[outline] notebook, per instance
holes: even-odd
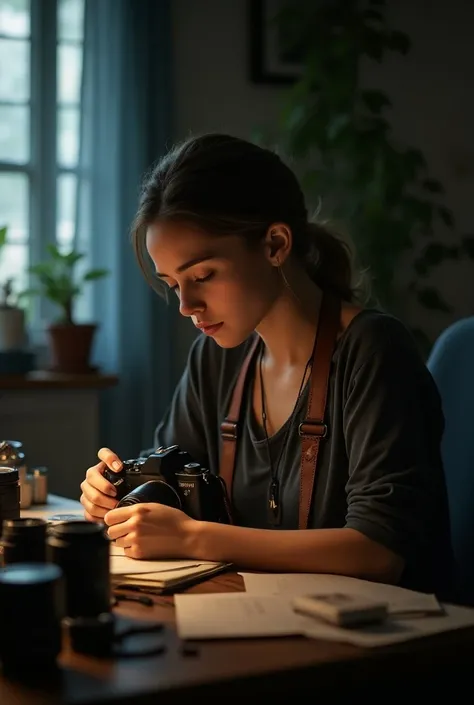
[[[158,594],[174,592],[210,578],[231,568],[231,563],[186,560],[148,561],[138,560],[125,556],[122,548],[111,546],[111,575],[114,588],[127,588],[143,592]]]

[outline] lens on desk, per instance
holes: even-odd
[[[38,675],[44,671],[55,667],[57,657],[61,649],[61,621],[64,616],[64,589],[61,570],[56,565],[35,563],[20,563],[4,567],[0,572],[0,659],[4,674],[25,676],[34,672]]]
[[[3,520],[3,530],[0,544],[3,549],[3,560],[5,566],[14,563],[41,563],[46,561],[46,530],[47,524],[44,520],[37,518],[20,518],[18,519]]]
[[[60,567],[64,574],[66,597],[66,613],[68,617],[93,617],[111,610],[110,588],[110,543],[103,525],[91,522],[80,521],[67,521],[50,526],[47,531],[47,559]]]
[[[20,516],[20,496],[19,473],[17,468],[0,466],[0,527],[5,519],[18,519]]]

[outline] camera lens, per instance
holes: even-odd
[[[168,484],[160,480],[151,480],[137,487],[128,494],[118,503],[117,507],[129,506],[134,504],[151,502],[163,504],[175,508],[181,509],[181,501],[179,496],[175,489]]]
[[[5,519],[18,519],[20,516],[20,497],[19,474],[18,469],[9,467],[0,466],[0,527]]]
[[[28,563],[45,562],[46,558],[46,530],[47,524],[44,520],[36,518],[21,518],[19,519],[4,520],[3,525],[3,531],[1,541],[1,545],[3,549],[3,559],[4,565],[15,563]]]
[[[61,649],[61,620],[64,615],[64,596],[61,570],[56,565],[24,563],[8,566],[0,570],[0,657],[5,675],[32,676],[44,676],[45,672],[55,667],[57,657]]]
[[[106,535],[104,525],[85,521],[67,521],[49,527],[47,533],[47,556],[49,560],[59,566],[64,573],[66,596],[66,613],[68,617],[92,617],[110,611],[110,573],[109,540]]]

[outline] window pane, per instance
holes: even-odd
[[[24,174],[2,172],[0,175],[0,221],[2,225],[8,225],[8,239],[12,242],[26,242],[28,235],[29,208],[28,187],[28,177]]]
[[[30,151],[29,120],[30,115],[28,106],[14,106],[0,105],[0,161],[19,163],[25,163],[29,161]]]
[[[30,70],[29,66],[30,58],[30,42],[12,39],[0,39],[0,100],[8,101],[21,102],[29,100],[30,92]]]
[[[0,287],[9,279],[13,279],[13,292],[16,294],[27,288],[28,247],[28,245],[12,244],[6,244],[2,250],[0,258]]]
[[[0,34],[19,37],[27,37],[30,32],[30,0],[0,0]]]
[[[64,40],[81,41],[83,37],[84,1],[85,0],[59,0],[58,10],[59,12],[59,22],[58,33],[60,40]]]
[[[76,189],[77,177],[73,174],[61,174],[58,178],[58,185],[57,204],[58,208],[57,229],[57,242],[62,251],[69,251],[73,244],[75,220],[76,216]]]
[[[79,110],[74,108],[60,108],[58,112],[57,151],[58,151],[58,162],[61,166],[70,167],[76,167],[78,159],[79,137]]]
[[[82,48],[70,45],[60,45],[58,48],[58,101],[61,103],[78,103],[80,100],[80,91],[82,67]]]

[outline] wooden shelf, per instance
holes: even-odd
[[[118,376],[114,375],[96,373],[86,374],[66,374],[39,370],[31,372],[26,375],[0,375],[0,389],[42,390],[43,389],[101,389],[113,387],[118,384]]]

